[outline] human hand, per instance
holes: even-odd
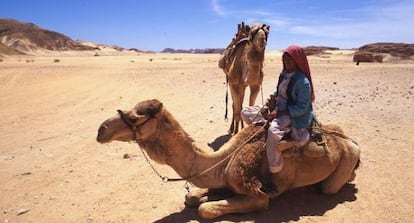
[[[274,110],[272,111],[265,116],[264,118],[269,121],[271,121],[277,117],[277,112],[278,111]]]
[[[275,95],[271,94],[273,95],[270,95],[266,102],[266,106],[268,107],[270,111],[274,110],[276,107],[276,99]]]

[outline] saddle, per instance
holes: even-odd
[[[250,27],[251,26],[245,25],[243,21],[241,24],[238,24],[238,28],[237,33],[236,32],[234,39],[233,37],[230,43],[224,51],[223,54],[219,60],[218,65],[219,68],[223,69],[226,74],[229,74],[230,64],[234,57],[234,52],[236,48],[240,45],[249,41],[249,37]]]
[[[303,154],[304,156],[316,158],[321,157],[328,155],[329,151],[326,136],[323,132],[321,125],[314,117],[314,119],[311,126],[308,130],[310,134],[310,138],[308,142],[304,146],[300,147],[295,146],[295,142],[289,135],[281,141],[278,148],[282,153],[284,157],[290,157],[295,156],[299,154]]]

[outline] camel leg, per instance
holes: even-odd
[[[259,93],[260,89],[260,85],[250,85],[249,88],[250,86],[250,91],[249,106],[251,106],[255,105],[255,102]]]
[[[205,219],[213,219],[221,216],[226,214],[235,213],[247,213],[262,210],[268,209],[269,202],[269,198],[264,197],[260,197],[240,195],[235,195],[237,196],[226,199],[215,201],[208,202],[201,204],[198,210],[198,214]]]
[[[220,196],[220,198],[227,197],[233,195],[233,192],[226,188],[213,189],[201,188],[195,188],[188,192],[185,197],[185,204],[190,207],[197,207],[201,204],[215,198],[215,197]]]
[[[233,112],[232,124],[231,124],[229,132],[232,133],[237,133],[239,128],[239,123],[241,122],[241,118],[240,114],[242,107],[242,102],[243,104],[245,86],[241,86],[230,84],[230,89],[232,97],[233,102],[232,106]]]
[[[234,121],[234,115],[232,115],[232,119],[230,127],[228,131],[228,133],[232,134],[234,130],[235,126]]]
[[[242,119],[241,118],[241,111],[243,108],[244,95],[246,90],[246,86],[240,86],[241,89],[240,90],[241,94],[240,92],[240,106],[237,110],[238,115],[237,126],[238,127],[239,123],[241,124],[241,129],[244,128],[244,124]],[[236,133],[240,130],[239,129],[237,127],[235,134]]]
[[[230,90],[232,98],[232,120],[231,125],[229,131],[229,133],[234,133],[238,127],[238,122],[236,125],[236,111],[238,107],[239,102],[240,92],[237,86],[237,85],[230,84]]]
[[[342,188],[344,184],[348,182],[355,177],[355,168],[359,160],[360,155],[360,151],[355,144],[351,142],[347,142],[348,150],[349,151],[345,150],[343,154],[340,162],[337,168],[327,179],[322,182],[322,192],[326,194],[334,194],[338,192]]]

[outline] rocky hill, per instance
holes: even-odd
[[[2,54],[10,54],[11,52],[15,52],[19,54],[30,54],[38,50],[42,50],[43,49],[55,51],[76,50],[95,50],[95,48],[81,44],[60,33],[44,29],[32,23],[23,23],[13,19],[0,19],[0,42],[2,45],[0,49]]]
[[[367,44],[360,47],[358,49],[355,53],[353,59],[354,62],[383,62],[383,61],[387,54],[394,58],[403,59],[411,59],[414,54],[414,44],[400,43],[374,43],[370,44]]]
[[[308,46],[303,48],[307,56],[312,55],[329,54],[325,51],[328,50],[338,50],[340,49],[335,47],[321,46]]]
[[[7,46],[0,42],[0,57],[2,54],[7,55],[21,55],[22,53],[13,49],[13,48]]]
[[[392,55],[390,56],[398,57],[404,59],[408,59],[412,56],[414,55],[414,44],[400,43],[372,43],[374,44],[369,44],[362,46],[357,50],[359,51],[375,53],[386,53]]]

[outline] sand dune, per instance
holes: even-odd
[[[150,54],[96,57],[72,52],[64,55],[22,57],[4,57],[0,63],[0,132],[0,222],[204,222],[198,216],[195,209],[187,208],[183,204],[185,192],[184,183],[163,183],[152,171],[135,144],[122,143],[98,144],[95,140],[99,124],[105,119],[115,114],[117,109],[128,109],[141,100],[157,98],[173,113],[187,132],[205,149],[211,149],[207,144],[227,134],[228,123],[223,120],[225,108],[224,100],[226,89],[224,74],[217,66],[218,55],[176,54]],[[315,107],[316,113],[322,123],[335,123],[343,127],[348,135],[360,144],[362,152],[362,163],[354,183],[346,185],[338,194],[331,196],[322,195],[312,188],[305,188],[289,192],[272,201],[269,210],[257,213],[225,216],[216,221],[223,222],[411,222],[414,217],[414,62],[410,61],[385,61],[381,63],[362,63],[357,67],[352,61],[352,52],[347,51],[335,52],[325,57],[309,56],[315,86],[316,98]],[[277,76],[281,68],[280,52],[267,52],[264,67],[263,100],[260,95],[256,103],[261,103],[274,89]],[[165,175],[175,177],[175,173],[168,167],[155,164],[156,168]],[[125,153],[137,155],[129,160],[122,157]]]

